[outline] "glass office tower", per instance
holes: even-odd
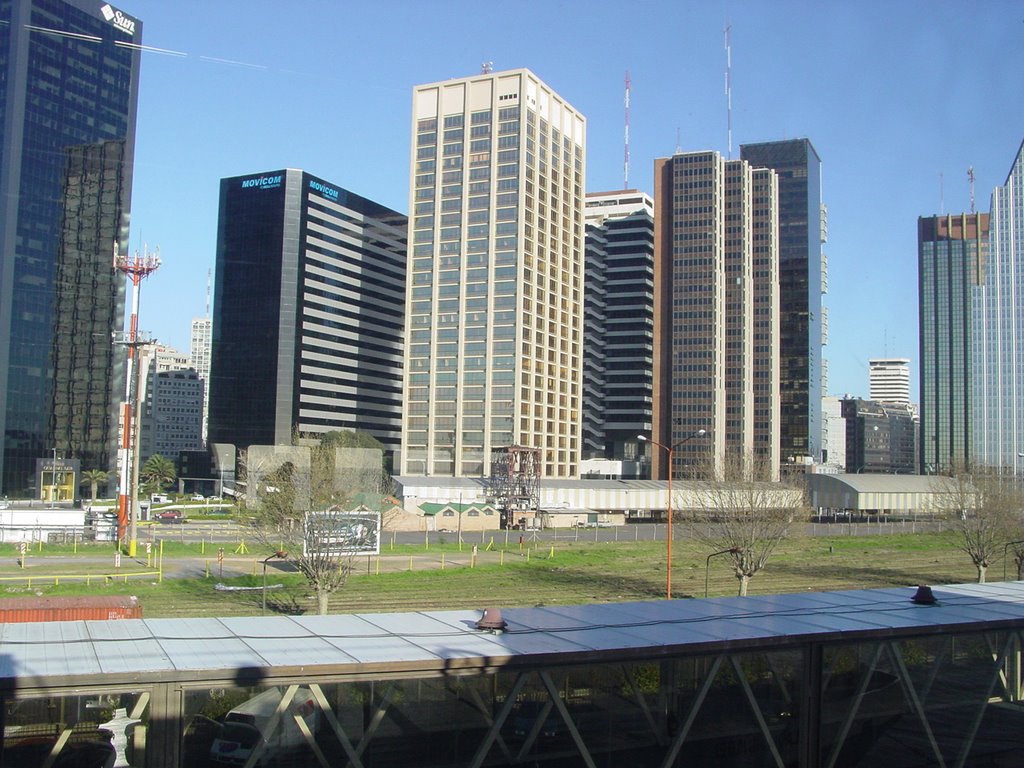
[[[826,238],[826,225],[821,197],[821,162],[810,140],[798,139],[741,145],[741,157],[753,166],[773,169],[778,174],[781,326],[780,342],[781,448],[782,461],[799,461],[801,457],[809,457],[816,462],[821,461],[821,421],[820,412],[824,370],[822,365],[823,325],[824,310],[821,297],[824,290],[822,244]]]
[[[126,213],[129,209],[142,23],[99,0],[18,0],[0,3],[0,113],[3,127],[0,139],[0,433],[4,434],[0,463],[0,491],[12,496],[29,494],[36,458],[82,451],[83,460],[110,471],[106,450],[80,447],[116,439],[117,423],[96,426],[113,408],[102,402],[116,373],[101,375],[123,355],[111,346],[111,332],[123,326],[123,290],[111,271],[115,239],[122,253],[128,249]],[[91,417],[78,423],[59,423],[56,405],[70,402],[74,387],[87,388],[91,383],[64,381],[65,394],[54,393],[55,347],[89,357],[88,370],[98,375]],[[80,301],[97,301],[97,313],[89,314],[87,306],[75,305],[86,322],[62,323],[59,315],[69,303],[58,303],[58,272],[95,290],[81,290]]]
[[[252,445],[291,445],[296,432],[304,435],[341,430],[370,432],[392,454],[399,448],[407,217],[301,170],[288,169],[221,180],[210,377],[209,443],[228,443],[244,449]]]
[[[1024,387],[1024,349],[1021,344],[1024,334],[1024,143],[1021,144],[1004,185],[993,190],[990,211],[990,247],[986,263],[983,284],[974,307],[974,325],[973,408],[975,461],[994,468],[1009,469],[1018,475],[1024,467]]]
[[[417,86],[413,101],[410,240],[402,475],[483,476],[490,474],[491,452],[515,444],[539,450],[544,477],[576,477],[579,471],[582,391],[585,118],[528,70],[520,69]]]
[[[973,321],[972,301],[984,280],[989,240],[989,215],[980,212],[918,218],[918,248],[920,383],[921,409],[919,459],[922,472],[928,474],[947,471],[954,466],[968,464],[973,460],[972,431]]]

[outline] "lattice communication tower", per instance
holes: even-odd
[[[499,511],[502,528],[508,529],[521,524],[534,517],[538,508],[538,483],[540,472],[540,450],[518,445],[513,445],[503,449],[499,448],[492,451],[491,473],[488,479],[488,493]]]

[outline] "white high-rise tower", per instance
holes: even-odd
[[[906,358],[882,358],[869,360],[869,382],[870,400],[877,402],[910,405],[910,371],[909,366],[910,360]]]
[[[581,434],[585,144],[586,119],[528,70],[520,69],[421,85],[414,89],[413,108],[404,404],[401,472],[413,475],[483,476],[489,474],[492,451],[518,445],[539,450],[541,475],[552,477],[578,476]]]
[[[204,445],[207,437],[210,361],[212,342],[212,319],[208,316],[200,318],[193,318],[191,325],[190,356],[191,367],[196,371],[203,384],[203,404],[202,437]]]

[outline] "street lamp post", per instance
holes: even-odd
[[[272,559],[283,559],[287,557],[287,552],[278,550],[264,559],[262,562],[263,582],[262,587],[262,613],[265,614],[267,602],[267,563]]]
[[[667,445],[643,435],[636,435],[639,440],[649,442],[667,452],[668,464],[668,496],[666,514],[667,521],[666,584],[666,599],[672,599],[672,564],[673,510],[672,488],[673,472],[673,462],[674,452],[681,446],[692,438],[703,436],[707,433],[705,429],[701,428],[673,444]]]
[[[705,578],[705,592],[704,597],[707,598],[709,590],[709,572],[710,560],[714,557],[725,554],[738,554],[741,550],[737,547],[730,547],[730,548],[719,550],[708,555],[706,559]]]

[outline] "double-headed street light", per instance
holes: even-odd
[[[674,444],[666,445],[658,441],[643,435],[636,435],[639,440],[649,442],[667,452],[668,464],[668,497],[666,514],[667,518],[667,552],[666,599],[672,599],[672,563],[673,513],[672,496],[673,462],[674,452],[681,446],[692,438],[704,436],[708,432],[702,428],[690,434]]]

